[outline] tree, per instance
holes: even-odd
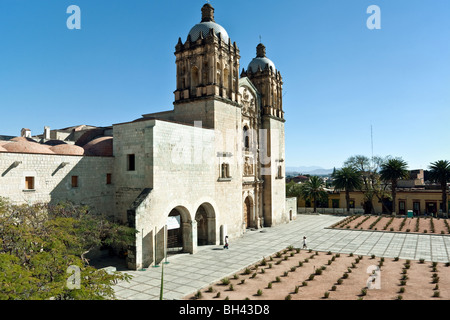
[[[310,176],[309,180],[306,182],[300,185],[301,188],[300,193],[302,198],[306,200],[311,200],[313,201],[314,213],[316,213],[317,204],[317,200],[319,200],[327,196],[327,194],[325,190],[324,189],[324,183],[322,179],[320,177],[316,176]]]
[[[88,260],[83,257],[94,245],[109,245],[119,247],[132,244],[136,234],[135,230],[107,220],[101,216],[96,216],[89,212],[87,207],[71,205],[67,203],[55,205],[44,204],[26,205],[12,205],[4,200],[0,200],[0,276],[0,300],[47,300],[114,299],[113,284],[119,280],[128,280],[130,276],[118,272],[109,274],[103,270],[98,270],[88,264]],[[68,267],[78,268],[79,274],[80,286],[75,288],[68,285],[71,274],[67,273]]]
[[[360,172],[353,167],[344,167],[340,169],[335,171],[333,175],[333,184],[336,190],[345,190],[346,196],[346,200],[347,212],[351,211],[350,210],[350,192],[361,189],[363,185]]]
[[[290,181],[290,182],[286,184],[286,197],[295,197],[297,198],[301,196],[301,189],[300,184],[293,182],[295,181]]]
[[[383,181],[392,183],[391,184],[392,210],[392,213],[395,214],[396,210],[396,193],[397,183],[399,179],[407,178],[409,176],[409,172],[407,169],[407,163],[403,159],[399,158],[391,158],[381,165],[380,176]]]
[[[430,171],[429,174],[430,180],[438,183],[441,185],[442,195],[442,212],[448,215],[447,200],[447,183],[450,182],[450,162],[446,160],[439,160],[432,163],[429,167]]]

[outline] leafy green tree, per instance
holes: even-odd
[[[300,184],[293,182],[295,181],[290,181],[290,182],[286,184],[286,197],[295,197],[297,198],[301,196],[301,189]]]
[[[43,204],[27,205],[12,205],[0,198],[0,234],[2,235],[0,243],[0,300],[33,300],[52,299],[56,300],[105,299],[115,299],[113,285],[119,280],[129,280],[131,276],[118,272],[109,274],[103,270],[98,270],[88,264],[88,260],[83,256],[95,246],[110,245],[118,248],[132,243],[136,234],[135,230],[107,220],[101,216],[96,216],[89,212],[87,207],[64,203],[56,205]],[[75,266],[79,268],[80,286],[74,289],[67,284],[71,274],[67,272],[69,266]]]
[[[344,167],[335,171],[333,175],[333,184],[336,190],[345,190],[347,211],[348,213],[350,210],[350,192],[353,191],[359,190],[362,188],[363,184],[361,177],[361,175],[359,171],[353,167]]]
[[[344,167],[352,167],[359,172],[363,183],[361,190],[364,195],[364,203],[365,213],[374,213],[374,209],[373,202],[375,198],[384,205],[382,200],[388,196],[386,189],[386,185],[381,182],[379,170],[382,164],[387,161],[388,157],[384,158],[379,156],[376,156],[369,158],[363,155],[356,155],[348,158],[344,163]]]
[[[302,198],[306,200],[312,200],[314,209],[314,213],[316,213],[317,205],[317,201],[326,198],[327,194],[325,190],[324,189],[324,183],[322,179],[320,177],[316,176],[310,176],[308,181],[300,185],[300,193]]]
[[[409,176],[409,172],[407,169],[407,163],[403,159],[399,158],[391,158],[381,165],[380,176],[382,180],[386,182],[390,182],[391,186],[392,208],[392,213],[396,213],[396,191],[398,180],[410,177]]]
[[[448,214],[447,201],[447,183],[450,182],[450,162],[447,160],[439,160],[430,164],[429,168],[430,170],[429,175],[429,179],[440,184],[442,192],[442,210],[444,214]]]

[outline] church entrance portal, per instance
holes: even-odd
[[[244,206],[243,210],[244,216],[244,223],[247,229],[252,227],[252,214],[253,208],[252,201],[250,197],[246,197],[245,201],[244,202]]]

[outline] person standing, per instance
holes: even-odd
[[[307,247],[306,235],[305,237],[304,235],[303,240],[303,248],[306,249]]]
[[[224,249],[229,249],[228,236],[225,237],[225,242]]]

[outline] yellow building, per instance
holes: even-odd
[[[396,196],[396,213],[400,215],[406,215],[411,210],[414,215],[434,215],[439,214],[442,207],[442,194],[440,190],[412,189],[405,188],[397,191]],[[345,196],[345,192],[335,192],[329,191],[327,200],[318,205],[318,212],[324,212],[331,213],[337,211],[332,209],[340,209],[339,212],[344,212],[347,206]],[[358,191],[350,192],[350,206],[351,212],[364,212],[365,205],[364,192]],[[384,213],[389,214],[392,207],[392,201],[385,199],[384,204],[376,198],[373,199],[374,214]],[[298,203],[299,212],[302,212],[302,208],[311,208],[313,207],[310,201],[299,198]],[[450,200],[450,195],[448,191],[447,196]],[[450,201],[447,206],[450,207]]]

